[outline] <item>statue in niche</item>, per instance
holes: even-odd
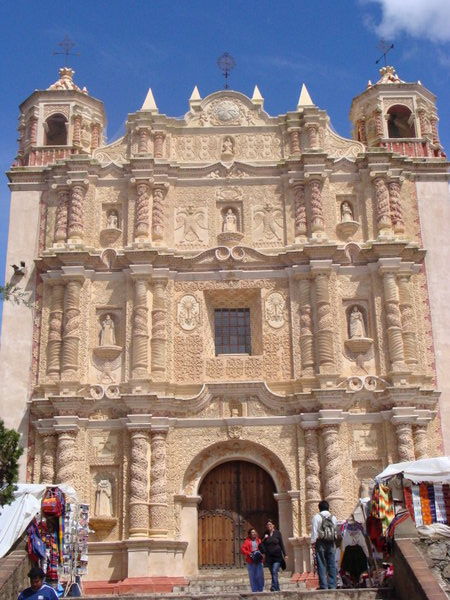
[[[97,484],[96,490],[95,507],[95,516],[102,517],[113,517],[112,504],[112,486],[110,480],[106,479],[101,479]]]
[[[222,154],[233,155],[234,153],[234,143],[233,139],[229,136],[228,136],[224,138],[222,145]]]
[[[114,210],[112,210],[108,212],[107,219],[107,228],[110,229],[118,229],[119,227],[118,213]]]
[[[107,314],[101,323],[100,342],[100,346],[115,346],[116,344],[115,331],[115,327],[114,322],[110,314]]]
[[[354,221],[354,217],[353,213],[352,208],[349,202],[345,201],[341,203],[341,221],[342,223]]]
[[[223,220],[223,232],[237,232],[237,218],[235,212],[232,208],[229,208],[225,214]]]
[[[349,318],[349,327],[350,339],[358,338],[362,338],[366,337],[363,315],[359,309],[358,306],[354,306],[350,313]]]

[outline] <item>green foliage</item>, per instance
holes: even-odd
[[[23,304],[30,308],[33,306],[32,300],[31,302],[29,293],[19,289],[14,283],[10,282],[4,286],[0,286],[0,300],[7,301],[11,301],[17,304]]]
[[[20,434],[14,430],[5,429],[4,422],[0,419],[0,506],[12,503],[15,484],[18,479],[18,472],[19,468],[18,461],[23,452],[23,448],[19,446]]]

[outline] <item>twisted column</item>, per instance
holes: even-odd
[[[440,142],[437,125],[438,119],[436,115],[434,115],[430,117],[431,134],[432,132],[433,143],[438,144],[440,144]]]
[[[386,182],[382,177],[376,177],[373,181],[375,198],[377,229],[379,235],[384,235],[391,232],[390,198]]]
[[[317,309],[317,344],[320,369],[324,367],[327,369],[334,368],[333,328],[333,319],[331,309],[329,294],[329,276],[325,273],[318,273],[315,277],[316,303]]]
[[[36,144],[37,142],[37,131],[38,119],[36,116],[32,116],[29,121],[29,140],[31,144]]]
[[[144,127],[140,127],[138,131],[138,153],[148,153],[149,131],[149,129]]]
[[[325,499],[330,503],[330,511],[338,517],[343,517],[344,499],[342,481],[342,476],[341,453],[339,441],[339,426],[335,424],[321,426],[321,432],[324,448],[324,463],[322,486],[324,491]]]
[[[421,137],[424,137],[431,134],[429,121],[426,117],[426,110],[423,108],[419,108],[417,112],[418,113],[421,132]]]
[[[301,154],[300,143],[300,129],[297,127],[288,128],[290,147],[290,151],[291,155],[297,154]]]
[[[55,219],[55,224],[54,243],[62,243],[66,242],[68,230],[68,222],[69,200],[69,192],[68,188],[58,188],[57,194],[58,198]]]
[[[322,202],[322,183],[319,179],[314,179],[309,182],[310,199],[311,213],[312,220],[311,227],[312,232],[320,232],[324,231],[324,222]]]
[[[358,140],[364,144],[367,144],[366,125],[365,119],[363,118],[357,121],[357,126]]]
[[[166,352],[167,334],[166,329],[167,313],[165,292],[167,284],[167,280],[156,280],[153,284],[152,330],[151,335],[151,368],[152,374],[163,374],[166,367]]]
[[[41,462],[40,477],[40,484],[54,484],[56,458],[56,445],[57,439],[55,434],[44,434],[42,437]]]
[[[135,240],[140,240],[148,238],[149,230],[149,208],[150,186],[149,182],[142,181],[137,184],[137,194],[135,206],[135,223],[134,232]]]
[[[303,183],[294,183],[293,187],[295,202],[295,241],[301,241],[306,239],[307,233],[307,220],[305,198],[305,187]]]
[[[92,151],[99,147],[100,145],[101,127],[99,123],[92,123],[91,128],[91,149]]]
[[[311,297],[311,284],[309,279],[301,279],[299,282],[299,300],[300,322],[300,347],[302,375],[312,375],[314,367],[313,340],[312,318]]]
[[[384,132],[382,116],[382,110],[379,108],[374,111],[373,116],[374,114],[376,133],[377,137],[381,138],[384,137]]]
[[[156,131],[155,133],[154,131],[154,157],[157,158],[163,158],[163,154],[164,144],[165,135],[164,133],[160,131]]]
[[[398,458],[399,462],[410,461],[415,460],[414,451],[414,447],[412,431],[412,426],[410,422],[395,422],[394,424],[397,440]]]
[[[309,123],[306,127],[308,138],[308,142],[309,148],[315,150],[320,148],[319,126],[314,123]]]
[[[129,537],[147,537],[149,525],[148,496],[148,433],[146,429],[134,429],[130,431],[131,443],[130,472],[129,525]]]
[[[78,369],[79,361],[80,322],[80,307],[79,307],[82,282],[77,280],[71,280],[65,285],[63,337],[61,358],[62,368],[62,373],[67,376],[75,375]]]
[[[400,200],[401,183],[397,181],[392,181],[388,183],[388,188],[391,220],[395,234],[403,234],[405,230],[405,224],[404,224],[402,208]]]
[[[82,119],[81,115],[75,115],[73,121],[73,145],[80,146],[81,144],[81,131]]]
[[[132,376],[136,378],[148,376],[148,318],[147,295],[147,282],[144,280],[136,280],[135,283],[133,316],[132,327]]]
[[[415,365],[418,363],[417,354],[416,329],[415,317],[411,297],[411,290],[410,275],[400,275],[397,280],[398,284],[399,298],[399,308],[400,310],[404,349],[405,362],[408,364]]]
[[[304,429],[305,445],[305,485],[306,507],[306,526],[308,531],[310,531],[312,519],[317,510],[318,503],[321,499],[321,490],[320,471],[319,456],[318,433],[317,426],[301,423]]]
[[[421,424],[413,426],[414,451],[416,460],[429,457],[428,431],[428,428],[426,424]]]
[[[52,286],[50,311],[49,320],[49,330],[47,348],[47,374],[51,377],[56,379],[60,377],[61,365],[62,331],[64,303],[64,290],[65,286],[62,284],[56,284]]]
[[[73,486],[74,482],[75,474],[76,451],[76,444],[77,430],[66,430],[68,431],[63,431],[58,434],[57,449],[57,471],[56,475],[57,483],[66,483]]]
[[[84,232],[84,204],[86,189],[83,185],[75,184],[70,188],[70,207],[68,221],[68,235],[69,239],[82,239]]]
[[[159,241],[163,239],[164,235],[164,199],[166,192],[165,186],[156,186],[153,190],[152,219],[152,237],[154,241]]]
[[[151,434],[151,463],[150,496],[150,537],[160,537],[167,535],[167,517],[168,513],[167,490],[166,440],[167,434],[167,430],[153,430]]]
[[[404,367],[404,349],[401,324],[401,318],[399,306],[399,296],[395,273],[389,272],[383,273],[383,283],[388,344],[391,365],[394,370]]]

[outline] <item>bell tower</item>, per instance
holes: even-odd
[[[90,96],[86,88],[80,89],[73,81],[74,71],[68,67],[64,67],[59,70],[59,79],[46,90],[37,90],[20,105],[19,128],[19,150],[14,166],[44,166],[76,154],[91,154],[103,141],[103,133],[106,121],[102,102]]]
[[[408,83],[401,80],[392,66],[385,66],[380,69],[380,78],[374,85],[369,81],[367,89],[362,93],[353,99],[350,112],[350,118],[353,124],[353,137],[368,147],[380,147],[405,156],[430,157],[445,157],[439,138],[437,124],[436,97],[419,82],[413,83]]]

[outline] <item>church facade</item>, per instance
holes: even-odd
[[[442,454],[442,427],[447,428],[450,382],[444,368],[449,346],[439,325],[450,303],[445,303],[443,245],[438,229],[440,208],[448,202],[448,164],[439,141],[435,97],[419,83],[404,83],[390,66],[381,70],[381,79],[352,101],[353,140],[335,134],[325,111],[316,107],[303,87],[296,111],[269,117],[257,87],[252,98],[225,89],[202,99],[195,87],[184,119],[160,114],[150,90],[142,109],[128,116],[125,136],[110,145],[104,143],[105,114],[102,103],[74,84],[72,69],[60,69],[60,79],[47,90],[36,91],[20,106],[19,155],[9,173],[12,200],[8,263],[25,261],[24,273],[15,274],[17,285],[33,294],[34,308],[5,305],[1,361],[5,422],[21,431],[27,448],[26,477],[31,482],[72,483],[80,499],[91,504],[90,580],[116,580],[138,577],[194,575],[202,568],[241,565],[238,548],[250,525],[261,531],[268,517],[277,521],[288,546],[288,568],[295,572],[310,571],[309,528],[319,500],[326,497],[336,515],[345,519],[373,477],[388,463]]]

